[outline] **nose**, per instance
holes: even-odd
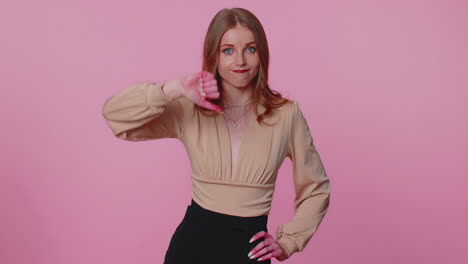
[[[238,66],[245,65],[245,63],[246,61],[243,53],[238,53],[235,58],[235,64]]]

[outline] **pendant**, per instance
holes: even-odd
[[[233,122],[232,126],[234,127],[238,127],[237,126],[236,122]]]

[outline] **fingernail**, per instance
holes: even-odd
[[[252,254],[252,252],[249,252],[249,253],[248,255],[249,259]]]
[[[252,239],[248,242],[251,243],[252,243],[252,242],[254,238],[250,238]]]

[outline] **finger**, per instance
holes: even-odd
[[[207,92],[205,97],[208,98],[212,99],[215,98],[219,98],[220,94],[219,92]]]
[[[270,254],[267,254],[257,259],[257,261],[261,261],[269,259],[275,256],[274,255],[273,253],[272,253],[268,253]]]
[[[197,88],[195,88],[199,91],[198,92],[202,93],[200,92],[204,92],[205,88],[204,90],[204,84],[202,80],[200,79],[199,78],[199,83]]]
[[[208,72],[206,71],[202,71],[202,77],[205,81],[206,80],[209,78]]]
[[[216,85],[217,81],[218,80],[212,79],[204,79],[204,83],[208,86],[209,85]]]
[[[213,74],[209,72],[205,72],[203,76],[203,80],[206,82],[212,81],[216,81],[216,79]]]
[[[259,232],[253,236],[249,242],[250,243],[251,243],[257,240],[262,237],[263,237],[267,238],[265,237],[269,234],[268,233],[264,231],[261,231]]]
[[[213,74],[209,72],[205,71],[203,73],[203,78],[206,82],[207,81],[215,80],[215,78]]]
[[[203,82],[202,83],[200,79],[200,86],[198,89],[200,93],[202,96],[206,96],[207,94],[215,92],[219,92],[219,90],[216,83],[216,80],[208,82],[209,83]],[[213,97],[213,94],[210,98],[217,98],[215,97],[217,96]],[[202,93],[205,92],[205,94]]]
[[[267,253],[275,250],[275,246],[272,246],[274,245],[266,242],[267,241],[262,241],[254,248],[249,252],[250,259],[253,259],[261,256]]]
[[[203,88],[204,91],[209,92],[215,92],[219,91],[219,90],[216,84],[212,85],[207,85],[205,84]]]
[[[206,108],[212,110],[220,112],[223,112],[221,108],[218,106],[206,100],[204,100],[201,102],[201,106]]]
[[[202,81],[200,78],[199,82],[199,86],[205,91],[211,91],[218,90],[217,84],[216,81],[208,81],[210,82]]]
[[[195,78],[199,79],[199,81],[200,79],[202,83],[203,81],[203,72],[198,72],[195,74]]]
[[[215,84],[217,80],[213,79],[208,79],[207,78],[203,79],[204,83],[207,84],[209,83],[210,85]]]

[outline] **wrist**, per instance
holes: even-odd
[[[161,91],[162,89],[163,94],[171,99],[175,99],[180,97],[184,95],[183,90],[178,80],[169,80],[162,84]]]
[[[279,245],[282,252],[281,257],[280,255],[277,259],[280,261],[283,261],[287,259],[288,259],[288,252],[282,244],[278,243],[278,245]]]

